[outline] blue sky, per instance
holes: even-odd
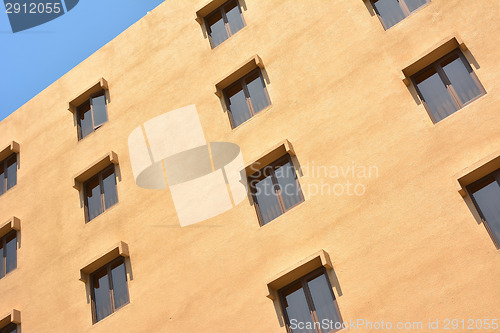
[[[1,68],[0,93],[1,100],[0,107],[0,120],[2,120],[63,75],[126,29],[164,1],[162,0],[80,0],[77,6],[65,14],[53,20],[39,26],[21,32],[13,33],[3,3],[0,7],[0,64]]]

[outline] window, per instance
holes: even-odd
[[[256,69],[251,72],[228,87],[224,89],[224,94],[232,127],[235,128],[265,108],[270,105],[270,101],[262,74],[260,69]]]
[[[286,155],[281,158],[261,169],[249,177],[250,187],[258,216],[261,226],[266,224],[304,201],[304,199],[290,155]]]
[[[86,221],[90,221],[118,202],[116,181],[114,165],[111,165],[88,180],[84,184],[85,209]]]
[[[124,257],[119,257],[103,267],[99,269],[91,275],[90,279],[91,283],[91,292],[93,316],[93,322],[96,323],[130,302],[129,301],[129,297],[125,264]]]
[[[17,326],[15,323],[11,323],[6,326],[2,328],[0,328],[0,333],[18,333]]]
[[[77,115],[78,131],[79,139],[81,140],[101,126],[108,120],[106,104],[106,98],[104,90],[95,94],[94,94],[87,100],[84,103],[77,107]]]
[[[337,331],[341,328],[342,321],[332,288],[324,267],[322,267],[293,282],[279,291],[279,296],[285,319],[288,332],[295,333],[299,332],[312,333],[327,333]]]
[[[17,268],[17,234],[15,229],[4,236],[0,238],[0,253],[1,257],[0,266],[0,278],[2,278],[16,268]]]
[[[372,0],[371,2],[373,7],[377,13],[385,29],[388,29],[408,16],[414,11],[426,4],[430,0]]]
[[[500,248],[500,168],[494,172],[486,176],[467,187],[475,206],[479,213],[487,230],[494,242],[497,248]]]
[[[459,49],[457,49],[412,76],[412,80],[421,99],[433,122],[436,123],[462,108],[484,94],[485,91],[467,60]]]
[[[4,194],[8,190],[17,184],[17,154],[11,154],[9,157],[2,161],[0,161],[0,195]]]
[[[226,3],[215,10],[206,17],[205,21],[211,45],[213,49],[245,26],[245,24],[240,6],[238,1],[234,0]]]

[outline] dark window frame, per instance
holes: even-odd
[[[475,192],[479,190],[485,186],[496,181],[500,187],[500,169],[498,169],[470,184],[466,188],[475,208],[479,215],[483,224],[485,227],[497,250],[500,250],[500,243],[494,235],[492,230],[482,212],[473,194]]]
[[[11,272],[17,268],[17,247],[18,237],[17,232],[16,230],[12,230],[5,234],[4,236],[0,237],[0,242],[2,245],[2,250],[0,253],[0,265],[2,265],[2,269],[1,269],[5,274],[2,278],[0,275],[0,279],[1,279]],[[7,249],[7,239],[11,237],[13,234],[15,239],[16,245],[16,267],[12,270],[8,272],[7,271],[7,257],[6,253]]]
[[[103,178],[103,174],[108,171],[112,169],[115,179],[116,187],[117,189],[116,174],[116,169],[114,165],[115,164],[111,164],[84,182],[83,185],[84,204],[85,218],[86,223],[90,222],[97,217],[97,216],[92,219],[89,218],[89,211],[87,193],[87,184],[92,181],[98,178],[99,181],[101,205],[102,211],[98,216],[101,215],[119,202],[118,197],[118,190],[116,190],[117,198],[117,202],[110,207],[106,208],[104,191]]]
[[[119,262],[124,265],[125,271],[125,277],[126,281],[127,291],[129,291],[128,286],[127,268],[126,266],[125,257],[119,256],[108,263],[97,269],[89,275],[91,298],[92,320],[93,324],[97,323],[130,303],[130,295],[129,293],[128,301],[122,305],[118,308],[115,308],[114,295],[114,288],[112,278],[111,266],[114,264]],[[106,270],[107,278],[108,276],[109,293],[111,308],[111,313],[107,316],[98,321],[97,318],[97,313],[95,301],[94,282],[94,278],[95,274],[99,273],[104,270]]]
[[[405,1],[406,0],[397,0],[398,3],[404,15],[403,19],[402,19],[396,23],[389,27],[387,27],[382,17],[378,11],[375,5],[375,3],[380,0],[370,0],[370,3],[381,23],[385,31],[393,27],[404,20],[412,14],[426,6],[432,1],[430,0],[426,0],[426,3],[422,5],[413,11],[410,11]]]
[[[420,70],[410,77],[412,83],[426,111],[434,124],[439,123],[433,115],[417,85],[418,77],[429,69],[434,69],[445,86],[448,93],[454,105],[457,109],[456,112],[480,98],[486,94],[485,90],[479,79],[473,70],[470,64],[461,50],[458,48],[438,59],[431,64]],[[449,79],[440,64],[448,59],[457,56],[461,60],[480,92],[480,94],[465,103],[461,102],[460,98],[453,87]],[[441,121],[450,116],[451,114],[440,120]]]
[[[204,17],[203,21],[205,25],[211,48],[213,49],[220,45],[230,38],[235,34],[241,30],[241,29],[233,33],[230,28],[229,22],[226,15],[225,7],[232,2],[235,2],[240,14],[243,24],[242,30],[246,26],[246,22],[244,18],[243,13],[240,2],[237,0],[228,0],[211,12]],[[210,26],[208,22],[210,18],[216,14],[221,14],[224,24],[228,38],[222,42],[214,46],[212,39]]]
[[[268,176],[268,173],[263,170],[269,170],[281,212],[280,216],[291,210],[305,201],[305,198],[303,193],[296,173],[296,169],[289,154],[287,154],[268,164],[251,175],[247,177],[252,198],[256,211],[259,223],[261,227],[271,222],[273,220],[266,222],[265,224],[260,210],[258,201],[255,195],[256,189],[254,185]],[[277,168],[288,163],[292,164],[296,183],[301,200],[294,205],[286,209],[277,178],[275,173]]]
[[[324,275],[327,281],[329,291],[330,291],[337,313],[339,316],[340,322],[343,322],[339,307],[329,278],[325,267],[320,267],[305,275],[295,280],[282,288],[278,290],[278,295],[280,304],[285,321],[285,325],[288,333],[292,333],[292,329],[290,327],[290,320],[289,320],[285,305],[285,296],[287,295],[287,291],[300,284],[304,292],[311,315],[312,322],[320,322],[317,316],[316,311],[312,297],[311,293],[307,284],[310,281],[322,275]],[[338,329],[333,329],[327,333],[339,332],[342,328]],[[321,329],[313,328],[318,333],[322,333]]]
[[[224,102],[225,102],[232,130],[234,129],[251,119],[259,112],[264,110],[272,105],[265,81],[260,68],[256,68],[251,71],[232,83],[227,87],[223,89]],[[234,87],[240,85],[241,85],[250,114],[250,118],[240,124],[236,126],[234,122],[230,106],[230,103],[227,91]],[[260,111],[255,112],[247,85],[245,81],[249,77],[257,73],[263,85],[264,92],[268,102],[268,105]]]
[[[2,180],[0,181],[4,182],[1,184],[3,191],[0,195],[6,194],[5,193],[16,185],[17,185],[17,170],[18,166],[17,159],[17,153],[13,153],[4,159],[5,160],[0,161],[1,166],[2,165],[4,172],[4,176]],[[8,184],[8,166],[9,162],[13,159],[14,159],[16,164],[16,184],[14,184],[11,188],[7,188]]]
[[[18,332],[19,330],[19,328],[17,324],[11,322],[5,326],[1,328],[0,329],[0,333],[11,333],[15,328],[15,332]]]
[[[106,90],[101,90],[101,91],[91,94],[87,99],[76,108],[77,127],[78,137],[79,141],[83,139],[104,125],[109,120],[108,107],[108,100]],[[92,102],[93,99],[100,96],[104,96],[105,100],[107,121],[101,124],[102,125],[95,126],[94,121],[94,112]],[[88,102],[90,105],[90,112],[92,123],[92,128],[93,128],[92,132],[88,134],[84,137],[82,137],[82,131],[80,118],[81,112],[81,107]]]

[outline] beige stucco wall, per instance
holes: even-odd
[[[386,32],[362,1],[270,1],[244,0],[245,28],[212,51],[194,17],[205,1],[167,1],[1,122],[0,146],[14,140],[21,144],[18,184],[0,199],[0,221],[17,215],[22,225],[17,269],[0,280],[0,313],[21,309],[23,332],[284,332],[271,300],[266,297],[268,279],[321,249],[329,253],[342,291],[334,290],[344,320],[420,321],[427,325],[428,320],[500,318],[500,255],[482,224],[478,224],[463,198],[457,193],[455,173],[500,149],[499,121],[500,89],[497,34],[500,29],[500,1],[435,0]],[[180,229],[169,190],[146,190],[135,186],[126,139],[131,131],[149,118],[195,103],[207,140],[235,142],[241,147],[246,164],[283,139],[291,141],[303,172],[306,166],[375,166],[378,172],[367,178],[324,178],[330,184],[361,183],[365,195],[313,195],[313,186],[322,180],[304,172],[298,177],[306,198],[305,202],[265,226],[259,227],[254,208],[247,199],[230,211],[193,226]],[[488,94],[435,125],[401,80],[403,67],[454,32],[459,34],[477,63],[472,65]],[[93,326],[84,283],[79,280],[79,269],[121,240],[129,244],[132,275],[129,282],[130,304]],[[214,93],[215,83],[255,53],[263,59],[272,107],[234,130]],[[73,175],[110,150],[119,154],[118,204],[86,225],[78,191],[73,188]],[[66,110],[69,100],[102,76],[109,82],[108,123],[78,143],[72,114]]]

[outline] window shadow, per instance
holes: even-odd
[[[369,0],[364,0],[363,2],[365,6],[369,12],[371,16],[375,16],[376,14],[376,13],[374,9]]]
[[[471,52],[468,49],[464,51],[462,49],[462,52],[469,63],[469,64],[473,65],[476,70],[481,68],[479,64]]]

